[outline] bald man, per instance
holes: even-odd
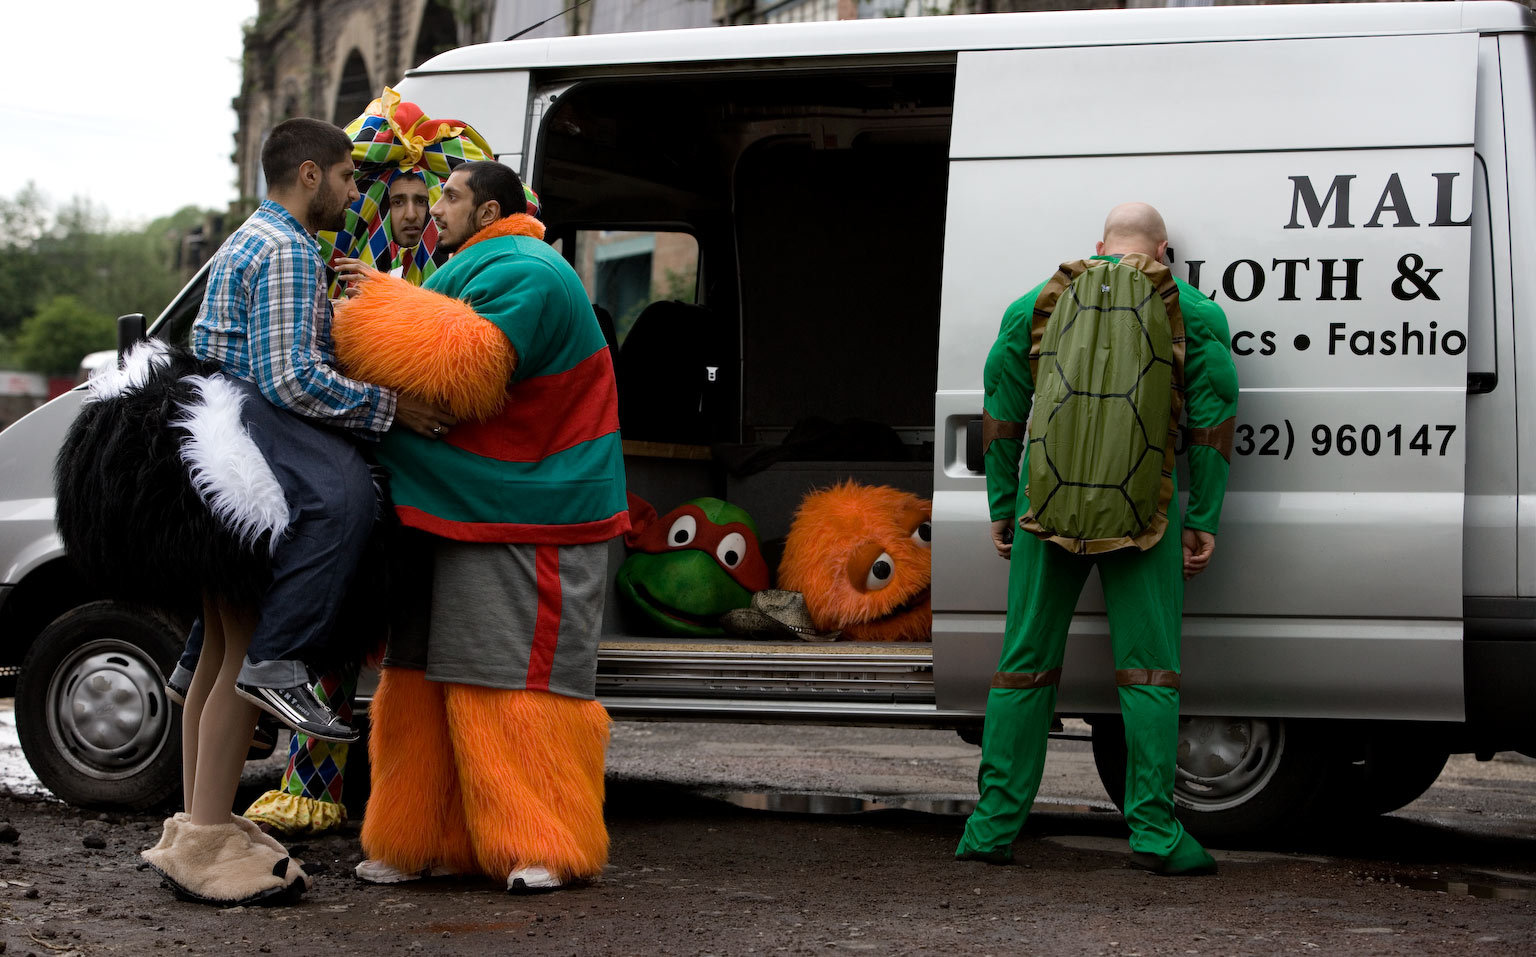
[[[1099,571],[1107,605],[1127,747],[1127,775],[1124,811],[1131,833],[1132,865],[1166,875],[1214,874],[1216,862],[1175,819],[1173,801],[1179,710],[1179,643],[1184,581],[1203,571],[1213,557],[1232,441],[1237,389],[1226,319],[1220,307],[1189,285],[1175,279],[1185,330],[1185,407],[1189,429],[1190,497],[1182,516],[1174,488],[1166,528],[1154,544],[1080,555],[1035,534],[1013,535],[1020,517],[1031,514],[1027,486],[1027,424],[1035,389],[1030,362],[1036,302],[1045,282],[1009,306],[984,370],[987,444],[984,453],[994,548],[1010,563],[1008,608],[1001,662],[989,693],[978,782],[980,796],[955,856],[1005,865],[1039,787],[1068,629],[1083,583],[1094,566]],[[1146,203],[1126,203],[1111,210],[1093,260],[1118,260],[1135,253],[1149,258],[1142,271],[1161,270],[1168,238],[1161,215]]]

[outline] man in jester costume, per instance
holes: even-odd
[[[347,210],[344,229],[335,232],[323,231],[316,236],[322,258],[338,270],[329,290],[332,299],[341,299],[349,290],[349,282],[376,268],[418,286],[437,269],[433,256],[438,244],[438,232],[427,211],[441,197],[442,185],[454,168],[467,161],[489,158],[489,148],[473,129],[456,120],[434,120],[386,86],[382,96],[344,129],[351,141],[359,199]],[[347,820],[343,791],[349,744],[322,741],[298,732],[290,740],[289,761],[278,788],[261,795],[243,815],[270,830],[288,835],[316,835],[339,828]],[[349,723],[361,660],[355,656],[347,665],[320,675],[315,692]],[[373,644],[366,634],[360,645]]]
[[[1046,485],[1030,470],[1030,456],[1046,455],[1037,444],[1047,398],[1035,390],[1046,377],[1040,324],[1055,308],[1062,281],[1053,278],[1011,304],[984,367],[985,464],[995,547],[1010,563],[1007,618],[1001,659],[989,693],[978,782],[980,797],[955,854],[960,859],[1006,864],[1040,784],[1069,624],[1088,571],[1098,567],[1107,606],[1128,755],[1124,816],[1129,826],[1133,865],[1166,875],[1214,873],[1215,861],[1175,819],[1173,799],[1179,712],[1179,646],[1184,580],[1204,570],[1212,557],[1228,472],[1238,387],[1225,316],[1219,307],[1161,266],[1168,240],[1162,217],[1147,204],[1129,203],[1110,211],[1094,259],[1062,268],[1134,260],[1166,301],[1174,348],[1182,345],[1183,402],[1190,430],[1188,507],[1180,516],[1172,468],[1173,438],[1152,466],[1151,481],[1163,483],[1159,509],[1144,534],[1100,546],[1053,537],[1036,520],[1047,490],[1021,484],[1021,468],[1033,484]],[[1172,318],[1181,310],[1184,340]],[[1177,397],[1170,425],[1177,429]],[[1089,411],[1102,417],[1113,413],[1103,408]]]
[[[371,373],[450,411],[452,419],[429,438],[381,442],[378,460],[390,469],[397,514],[413,540],[400,549],[424,567],[396,584],[400,597],[371,714],[372,790],[360,837],[368,859],[356,868],[359,879],[384,884],[450,873],[492,876],[513,892],[550,890],[597,876],[607,859],[608,839],[602,816],[604,757],[610,720],[595,696],[596,656],[607,584],[607,543],[630,529],[610,351],[577,274],[546,242],[534,202],[514,171],[498,162],[472,162],[453,171],[432,211],[441,247],[455,254],[420,287],[376,272],[364,272],[355,296],[339,309],[334,333],[343,366]]]

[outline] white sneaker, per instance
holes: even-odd
[[[356,878],[367,883],[382,884],[392,884],[420,880],[424,878],[437,878],[455,876],[457,872],[448,867],[437,865],[416,872],[404,872],[379,859],[365,859],[354,870]]]
[[[507,880],[507,891],[514,893],[529,893],[555,890],[563,886],[563,882],[545,868],[538,866],[529,866],[512,871]]]

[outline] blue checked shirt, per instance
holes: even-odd
[[[274,405],[327,424],[354,430],[374,439],[390,428],[397,401],[394,391],[348,378],[338,373],[331,333],[332,310],[326,291],[324,268],[316,242],[283,206],[268,200],[223,244],[210,271],[205,298],[193,328],[192,347],[197,356],[218,361],[225,373],[253,382]]]

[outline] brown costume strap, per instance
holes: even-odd
[[[982,452],[984,456],[994,440],[1002,439],[1024,439],[1026,435],[1026,424],[1012,421],[995,419],[984,409],[982,423]]]
[[[1169,688],[1177,691],[1180,687],[1180,674],[1174,671],[1145,669],[1124,669],[1115,671],[1116,683],[1118,687],[1137,686],[1151,686]]]
[[[1040,672],[996,672],[991,683],[992,689],[1025,690],[1059,685],[1062,669],[1058,667],[1048,671]]]
[[[1028,357],[1032,381],[1039,383],[1039,364],[1046,326],[1061,296],[1075,279],[1094,264],[1087,260],[1078,260],[1061,264],[1059,268],[1042,287],[1035,300],[1031,328],[1031,346]]]
[[[1189,428],[1189,445],[1202,445],[1212,447],[1230,463],[1235,431],[1235,417],[1231,417],[1214,426],[1206,428]]]

